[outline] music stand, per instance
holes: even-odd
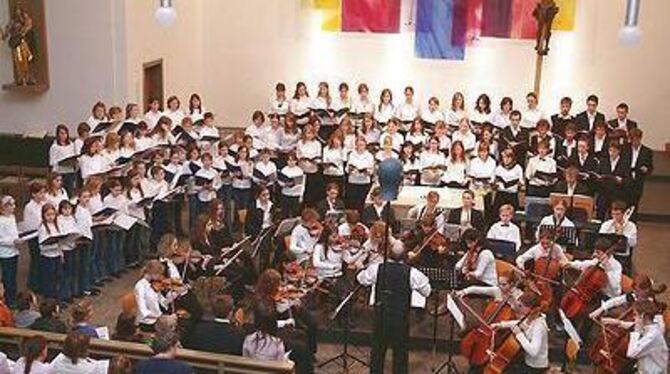
[[[340,365],[345,373],[348,372],[350,366],[355,363],[358,363],[366,367],[368,366],[366,362],[350,353],[348,349],[350,337],[350,324],[352,308],[351,301],[358,291],[364,287],[359,284],[345,296],[329,317],[330,322],[336,320],[341,313],[346,307],[343,335],[343,349],[341,353],[319,364],[317,368],[321,368],[331,363],[341,361]]]
[[[462,280],[455,268],[450,269],[444,269],[446,272],[446,280],[442,287],[446,290],[450,291],[462,289]],[[435,369],[431,374],[438,374],[445,370],[447,374],[460,374],[453,359],[455,347],[449,347],[447,360],[446,360]],[[446,312],[449,319],[449,344],[453,343],[454,339],[454,325],[455,319],[450,312]]]

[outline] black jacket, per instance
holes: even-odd
[[[577,181],[573,195],[583,195],[590,196],[591,194],[589,187],[583,182]],[[564,180],[560,180],[554,187],[553,192],[563,194],[567,194],[568,192],[567,182]]]
[[[471,209],[471,226],[476,229],[483,233],[486,225],[482,212],[476,209]],[[461,221],[461,215],[464,208],[457,208],[453,209],[449,212],[448,221],[446,221],[450,224],[455,224],[460,225]]]
[[[372,226],[372,224],[378,221],[385,221],[385,217],[380,217],[377,212],[372,203],[364,208],[361,214],[361,222],[368,228]],[[391,209],[390,205],[386,205],[384,209],[383,214],[389,213],[390,226],[393,231],[397,231],[398,228],[394,211]]]
[[[210,321],[201,321],[196,323],[191,332],[186,338],[183,343],[185,348],[220,354],[242,355],[242,349],[244,338],[243,333],[236,327],[229,323]]]
[[[575,117],[575,121],[578,131],[585,132],[591,132],[593,129],[589,122],[587,112],[585,111],[580,113]],[[600,122],[605,123],[605,118],[604,113],[596,112],[594,124]]]
[[[315,208],[316,210],[319,214],[321,218],[321,219],[325,218],[326,214],[330,209],[328,204],[327,199],[323,199],[317,203]],[[342,199],[338,198],[335,201],[334,205],[334,209],[340,211],[344,211],[345,209],[344,201]]]

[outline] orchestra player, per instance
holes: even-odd
[[[455,270],[461,272],[468,283],[473,284],[497,286],[498,278],[496,270],[496,266],[495,257],[491,250],[483,248],[484,242],[484,238],[481,232],[475,229],[468,229],[463,234],[461,238],[464,242],[466,246],[466,252],[455,265]]]
[[[611,204],[610,213],[611,218],[600,225],[599,233],[604,234],[613,234],[625,236],[627,242],[623,252],[614,253],[616,257],[621,260],[625,274],[631,274],[632,270],[632,263],[633,251],[637,244],[637,225],[629,219],[631,217],[625,218],[627,205],[621,201],[615,201]]]
[[[452,224],[459,225],[465,228],[474,228],[478,230],[483,231],[485,227],[485,223],[483,215],[479,210],[474,209],[475,201],[475,195],[473,191],[469,190],[464,190],[462,194],[462,207],[450,210],[447,223]]]

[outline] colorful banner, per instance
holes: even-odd
[[[342,31],[355,32],[394,33],[399,33],[400,25],[401,0],[342,0]]]
[[[537,31],[537,22],[533,15],[533,12],[537,4],[537,0],[513,0],[512,7],[512,16],[510,37],[514,39],[535,39]]]
[[[453,0],[453,12],[452,45],[471,45],[479,39],[481,35],[482,21],[482,16],[483,0]]]
[[[338,32],[342,30],[342,15],[341,0],[321,0],[322,4],[327,2],[328,7],[322,7],[321,14],[322,19],[321,22],[321,30],[329,32]]]
[[[456,45],[452,43],[452,34],[454,15],[454,3],[459,0],[417,0],[416,32],[415,35],[415,55],[420,58],[434,59],[464,60],[464,44]]]
[[[576,0],[555,0],[556,4],[559,8],[559,11],[554,20],[552,27],[553,30],[564,31],[570,31],[574,30],[576,10]]]
[[[483,0],[481,35],[487,37],[509,38],[512,25],[512,6],[513,0]]]

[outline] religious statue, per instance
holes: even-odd
[[[535,49],[539,55],[546,56],[549,51],[549,40],[550,42],[552,24],[555,17],[559,10],[554,1],[555,0],[540,0],[533,11],[533,16],[537,21],[538,25],[536,39],[536,45]]]
[[[17,5],[14,10],[13,16],[9,21],[4,30],[0,29],[0,35],[3,41],[8,40],[9,47],[12,49],[12,56],[14,68],[15,85],[31,85],[35,84],[35,79],[32,65],[35,58],[34,34],[32,17],[22,6]]]

